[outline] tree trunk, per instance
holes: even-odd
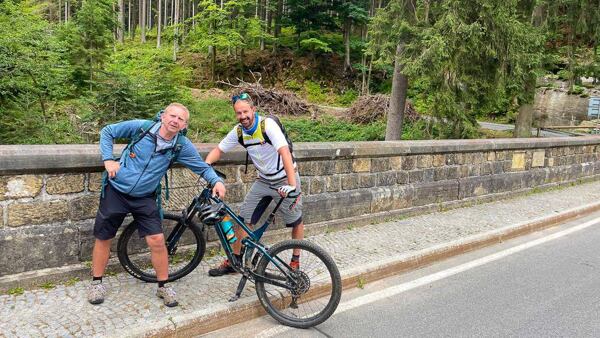
[[[62,0],[59,0],[58,3],[58,14],[59,24],[62,23]]]
[[[157,48],[160,48],[161,46],[161,28],[162,8],[162,4],[161,6],[162,0],[158,0],[157,9],[157,16],[158,14],[157,21]]]
[[[281,33],[281,18],[283,14],[283,0],[277,0],[276,11],[274,21],[274,34],[273,53],[277,52],[278,42],[279,44],[278,39]]]
[[[130,39],[133,39],[134,35],[134,30],[132,24],[132,5],[131,0],[129,0],[128,3],[128,31]]]
[[[140,10],[139,8],[140,14],[140,22],[141,38],[141,42],[144,43],[146,42],[146,13],[147,9],[146,8],[146,0],[140,0]]]
[[[403,49],[403,44],[401,43],[397,45],[395,58],[393,78],[392,81],[392,93],[390,99],[390,105],[387,120],[385,140],[400,140],[402,133],[402,126],[406,100],[408,85],[408,78],[402,74],[403,65],[401,64],[400,59]]]
[[[117,30],[118,40],[121,43],[125,42],[124,41],[124,29],[125,25],[124,12],[124,0],[119,0],[118,3],[119,10],[118,19],[118,26]]]
[[[192,10],[191,8],[192,14],[192,26],[195,30],[196,22],[196,17],[195,19],[196,12],[195,14],[196,7],[195,0],[193,0],[192,3]]]
[[[174,0],[175,4],[173,20],[174,28],[175,26],[174,33],[174,38],[173,57],[173,61],[177,60],[178,45],[179,35],[179,29],[178,25],[179,21],[179,0]]]
[[[345,19],[344,28],[344,32],[343,32],[345,51],[344,68],[344,72],[348,72],[351,68],[350,55],[350,40],[351,28],[352,26],[350,18]]]
[[[518,113],[516,121],[514,133],[514,137],[518,138],[527,137],[531,137],[531,129],[533,121],[533,104],[529,103],[519,106]]]

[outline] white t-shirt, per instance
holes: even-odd
[[[249,135],[242,129],[243,133],[244,143],[247,147],[248,154],[258,171],[260,176],[269,180],[275,180],[280,179],[286,176],[285,170],[281,170],[283,167],[283,162],[279,158],[278,150],[284,146],[289,146],[283,133],[276,122],[272,119],[259,116],[258,126],[253,135]],[[233,149],[235,146],[240,145],[238,141],[238,130],[239,126],[235,126],[218,145],[219,149],[225,153]],[[260,128],[260,121],[265,119],[265,132],[269,138],[272,144],[264,142]],[[275,175],[268,175],[268,174],[278,173]],[[294,162],[294,168],[297,166]]]

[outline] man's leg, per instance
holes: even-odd
[[[96,239],[93,249],[92,256],[92,276],[96,278],[102,277],[104,273],[109,259],[110,253],[111,243],[112,239],[104,240]]]
[[[158,285],[157,296],[163,299],[166,306],[171,307],[177,306],[176,293],[171,287],[165,286],[168,279],[168,265],[169,265],[167,249],[165,243],[164,235],[162,233],[144,236],[151,252],[151,261],[156,273]]]
[[[162,282],[166,282],[168,278],[168,255],[163,234],[157,234],[153,235],[149,235],[145,237],[147,243],[150,249],[151,253],[151,260],[157,276],[157,281]]]

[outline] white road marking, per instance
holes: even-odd
[[[341,303],[338,307],[334,315],[348,311],[365,305],[371,303],[386,299],[399,294],[440,280],[457,274],[483,265],[531,248],[554,240],[584,229],[596,224],[600,222],[600,217],[584,223],[544,237],[477,259],[457,266],[422,277],[415,280],[394,286],[378,291]],[[279,325],[260,332],[256,337],[267,338],[294,329],[283,325]]]

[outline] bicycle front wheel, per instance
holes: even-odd
[[[187,224],[182,224],[181,215],[165,213],[162,223],[168,252],[169,266],[169,282],[174,281],[185,276],[194,270],[198,265],[202,259],[205,252],[206,242],[200,227],[192,221],[188,221]],[[152,264],[150,251],[144,238],[139,237],[137,231],[137,225],[133,221],[125,229],[119,239],[117,247],[119,261],[126,271],[134,277],[147,282],[156,282],[157,280],[155,271]],[[177,231],[181,231],[179,239],[172,239],[170,243],[168,239]]]
[[[335,262],[325,251],[314,243],[303,240],[288,240],[275,244],[269,251],[269,255],[274,259],[270,259],[266,255],[261,258],[256,270],[257,275],[286,284],[289,288],[283,287],[260,281],[256,281],[256,292],[261,303],[267,312],[278,321],[285,325],[298,328],[309,328],[324,322],[333,314],[339,303],[342,289],[341,278]],[[288,267],[294,253],[300,254],[300,265],[295,269]],[[283,271],[275,265],[274,261],[278,262]]]

